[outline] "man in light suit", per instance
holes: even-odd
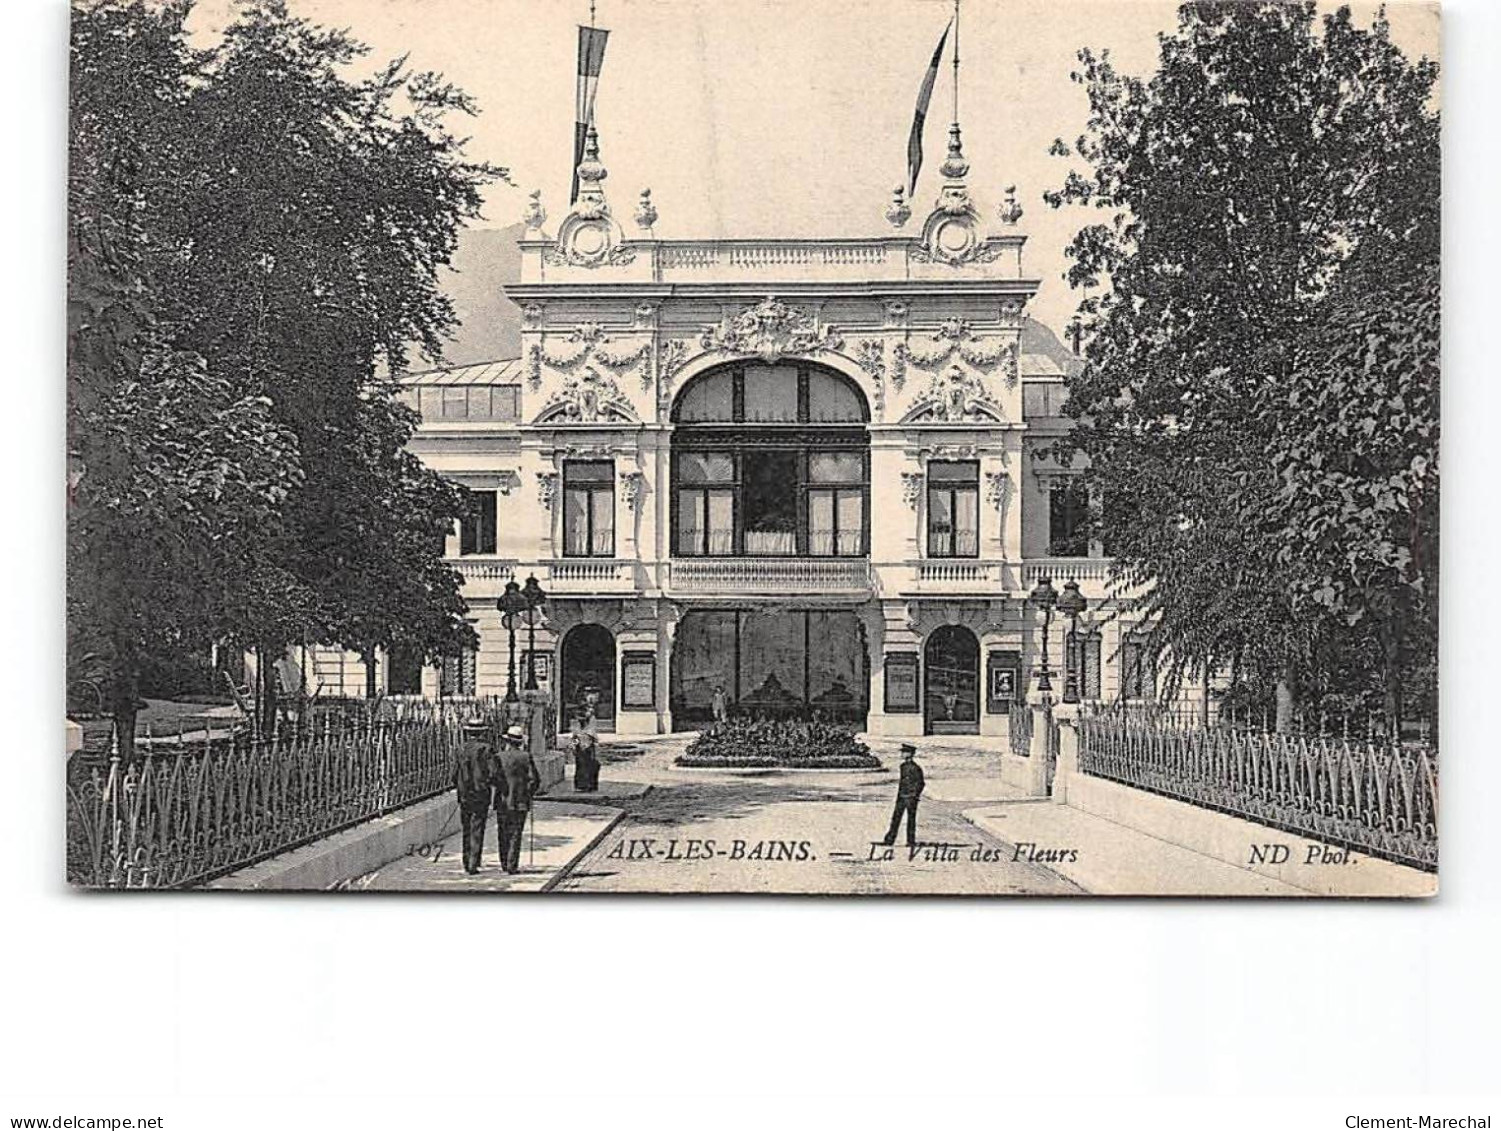
[[[494,796],[502,866],[507,873],[518,872],[522,838],[535,794],[540,787],[540,775],[530,752],[523,747],[524,733],[518,724],[507,729],[499,755]]]

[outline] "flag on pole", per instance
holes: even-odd
[[[593,119],[595,96],[607,39],[609,33],[606,29],[579,26],[578,75],[572,185],[570,195],[570,206],[576,202],[579,189],[577,168],[582,160],[587,130]]]
[[[923,79],[919,92],[908,147],[908,200],[912,197],[923,160],[922,133],[937,73],[949,33],[953,25],[952,20],[945,28]]]

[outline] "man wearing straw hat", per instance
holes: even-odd
[[[487,820],[494,782],[494,753],[486,720],[475,714],[465,719],[462,725],[462,739],[456,751],[454,778],[463,833],[463,861],[466,874],[476,874],[480,868]]]
[[[533,797],[540,787],[540,774],[529,752],[523,747],[524,733],[521,725],[511,725],[505,733],[498,759],[499,764],[494,799],[500,843],[501,865],[507,873],[517,873],[523,835],[532,806]]]

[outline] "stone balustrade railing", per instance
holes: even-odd
[[[806,593],[869,593],[871,586],[869,561],[862,559],[839,559],[741,557],[735,558],[674,559],[671,563],[669,590],[678,592],[771,595]]]
[[[743,239],[666,241],[630,238],[618,247],[618,259],[603,276],[595,265],[581,266],[557,261],[549,241],[526,240],[522,243],[524,264],[523,283],[559,280],[577,275],[595,283],[606,281],[643,281],[773,279],[842,279],[871,281],[954,276],[955,266],[937,262],[924,252],[916,234],[862,239],[753,240]],[[1022,236],[1002,235],[989,238],[980,252],[958,267],[965,276],[998,279],[1021,279]]]

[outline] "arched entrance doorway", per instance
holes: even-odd
[[[590,700],[594,699],[594,711],[599,730],[613,730],[615,709],[615,642],[611,632],[597,624],[583,624],[573,627],[562,639],[559,690],[561,710],[560,728],[566,729],[574,717],[584,711]]]
[[[929,637],[924,650],[924,706],[925,734],[977,734],[979,729],[979,642],[971,631],[961,626],[950,625],[938,628]]]

